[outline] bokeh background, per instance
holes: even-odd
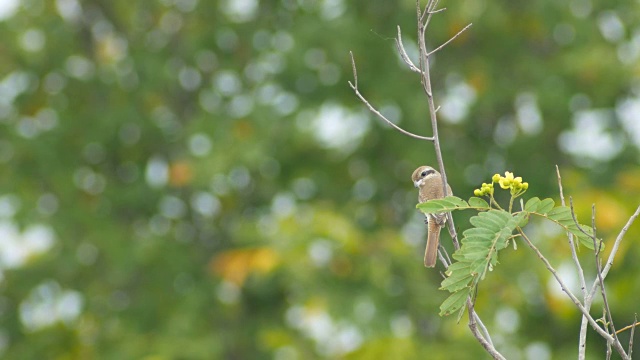
[[[358,65],[360,89],[382,112],[409,131],[430,136],[426,102],[418,79],[399,59],[392,40],[400,24],[410,56],[416,55],[414,1],[278,0],[168,0],[146,1],[102,0],[1,0],[0,11],[0,354],[7,359],[447,359],[487,358],[462,321],[436,315],[447,294],[438,290],[441,274],[422,266],[425,232],[410,175],[415,166],[434,163],[433,145],[403,136],[369,114],[346,84],[352,78],[348,52],[352,50]],[[599,235],[610,244],[640,202],[640,3],[630,0],[495,0],[452,0],[441,3],[448,10],[432,18],[427,43],[433,49],[471,22],[474,26],[433,58],[432,73],[445,164],[453,191],[464,198],[496,172],[513,171],[531,184],[528,196],[559,198],[554,165],[560,166],[566,196],[572,195],[582,222],[589,223],[591,203],[597,203]],[[529,249],[521,243],[517,250],[505,250],[500,264],[481,285],[476,306],[500,351],[510,359],[573,358],[577,353],[579,315]],[[632,323],[640,292],[640,223],[629,231],[607,283],[617,327]],[[526,230],[570,284],[577,285],[567,242],[559,228],[534,221]],[[587,350],[591,359],[604,358],[605,344],[591,331]],[[593,279],[593,260],[588,251],[580,251],[589,280]],[[456,214],[457,226],[464,230],[471,214]],[[599,317],[602,304],[596,301],[592,312]]]

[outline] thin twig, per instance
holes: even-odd
[[[449,265],[453,263],[452,262],[448,253],[448,252],[444,246],[440,242],[438,249],[439,255],[441,259],[441,260],[445,266],[445,268],[448,268]]]
[[[470,297],[467,300],[467,304],[469,319],[468,325],[472,333],[480,343],[483,347],[494,359],[501,360],[506,360],[506,358],[496,350],[492,343],[484,337],[482,335],[478,329],[478,324],[477,319],[479,319],[475,312],[473,303]]]
[[[597,278],[596,280],[601,290],[601,295],[603,299],[605,313],[603,319],[603,323],[605,327],[605,331],[609,334],[608,328],[611,328],[612,343],[615,345],[617,350],[623,350],[616,333],[606,293],[604,286],[604,279],[602,275],[602,270],[599,258],[599,254],[603,243],[597,238],[596,231],[597,231],[595,223],[595,203],[592,207],[592,233],[590,234],[582,228],[582,227],[579,223],[575,214],[572,198],[569,196],[571,213],[574,223],[581,232],[593,240],[596,265]],[[610,358],[610,350],[608,346],[607,358]],[[609,347],[612,344],[608,344]]]
[[[583,292],[583,296],[586,296],[586,283],[583,270],[577,255],[573,234],[569,232],[567,232],[569,243],[571,250],[573,260],[578,272],[579,279],[582,292]],[[562,206],[566,206],[563,190],[562,181],[558,165],[556,165],[556,170],[560,195]]]
[[[411,137],[422,140],[430,141],[434,141],[434,137],[427,137],[415,134],[407,131],[398,126],[388,119],[374,107],[373,107],[359,91],[357,86],[358,80],[356,67],[354,58],[352,52],[350,51],[354,79],[354,83],[348,81],[349,85],[354,91],[357,97],[367,106],[369,110],[381,119],[394,128],[404,134]]]
[[[640,214],[640,205],[629,219],[618,235],[615,241],[610,254],[601,274],[603,280],[606,278],[619,248],[621,242],[629,229]],[[587,320],[584,316],[581,325],[580,339],[585,342],[580,344],[579,353],[579,359],[582,360],[585,358],[584,353],[586,346],[586,336]],[[590,308],[596,291],[599,285],[599,279],[595,279],[586,297],[584,306],[588,311]]]
[[[574,241],[574,237],[571,232],[567,232],[568,241],[570,246],[573,261],[577,269],[581,288],[583,295],[584,306],[587,311],[590,310],[592,298],[588,296],[586,288],[586,283],[583,270],[577,255],[576,247]],[[579,337],[578,360],[584,360],[586,355],[586,340],[588,325],[588,321],[586,317],[582,316],[580,328]],[[559,192],[562,206],[566,206],[561,177],[558,165],[556,165],[556,171],[558,182]]]
[[[613,264],[613,261],[618,250],[620,244],[623,238],[628,230],[635,220],[640,214],[640,207],[639,205],[635,212],[629,219],[617,237],[615,241],[610,254],[609,255],[607,262],[604,267],[602,273],[603,278],[607,278],[606,277],[610,269]]]
[[[350,55],[352,67],[352,71],[354,79],[354,84],[350,87],[357,89],[358,87],[358,80],[357,71],[354,58],[353,53],[351,50],[349,53]]]
[[[419,73],[421,73],[420,69],[412,62],[405,49],[402,40],[401,30],[400,26],[397,26],[397,36],[395,40],[396,46],[397,49],[403,61],[409,66],[410,70]]]
[[[613,264],[613,261],[617,253],[620,244],[629,228],[640,214],[640,205],[629,219],[618,235],[615,241],[610,254],[606,263],[602,271],[602,276],[603,280],[606,278],[610,269]],[[599,284],[599,280],[595,279],[589,294],[592,298]]]
[[[623,331],[632,330],[633,332],[633,328],[638,325],[636,323],[634,320],[634,323],[630,325],[628,325],[621,329],[617,330],[618,335],[619,334],[625,332]],[[637,320],[637,313],[636,315],[636,322]]]
[[[602,268],[599,256],[602,248],[602,242],[598,243],[596,226],[595,221],[596,212],[595,207],[595,203],[592,206],[592,224],[593,234],[591,237],[594,245],[594,249],[596,266],[597,277],[599,282],[605,310],[608,318],[608,324],[611,330],[611,333],[618,342],[616,331],[608,301],[602,275]]]
[[[635,314],[634,317],[634,322],[631,328],[630,338],[629,342],[628,353],[630,359],[632,358],[633,344],[634,334],[637,323],[637,314]]]
[[[427,56],[431,56],[432,55],[447,45],[455,39],[466,30],[473,25],[470,23],[466,26],[456,34],[444,43],[435,49],[427,53]]]
[[[491,346],[494,346],[488,330],[480,318],[474,310],[474,313],[473,313],[480,330],[481,331],[483,336],[486,340]]]

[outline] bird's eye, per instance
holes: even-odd
[[[427,175],[428,171],[426,170],[422,172],[421,175],[423,177]]]

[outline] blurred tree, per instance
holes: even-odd
[[[387,115],[413,132],[428,135],[426,106],[417,79],[403,67],[392,45],[398,23],[411,49],[415,2],[322,0],[236,1],[161,0],[146,2],[86,0],[7,0],[0,2],[0,314],[0,352],[7,358],[226,358],[480,358],[485,355],[464,326],[436,315],[446,293],[437,291],[440,275],[422,268],[424,230],[409,177],[416,165],[434,162],[431,147],[399,135],[370,116],[346,85],[351,73],[348,50],[358,59],[361,91]],[[434,19],[428,45],[437,46],[471,21],[475,26],[436,56],[433,73],[436,101],[441,107],[441,138],[451,186],[462,198],[494,173],[512,169],[528,179],[532,195],[556,196],[554,164],[561,165],[567,194],[575,195],[580,214],[588,216],[591,202],[599,205],[599,228],[609,241],[637,206],[638,194],[640,20],[637,1],[460,1],[442,3],[449,9]],[[575,355],[579,316],[550,283],[546,271],[524,248],[504,256],[500,270],[490,274],[485,291],[493,297],[478,299],[477,309],[496,334],[496,345],[510,358],[558,358]],[[609,283],[618,323],[630,323],[637,308],[633,295],[640,290],[637,278],[639,250],[627,241]],[[558,229],[539,228],[535,238],[569,277],[568,250]],[[591,356],[599,358],[605,345],[592,335]],[[640,233],[636,225],[628,235],[631,240]]]

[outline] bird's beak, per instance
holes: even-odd
[[[412,182],[414,183],[414,187],[419,188],[421,181],[420,180]]]

